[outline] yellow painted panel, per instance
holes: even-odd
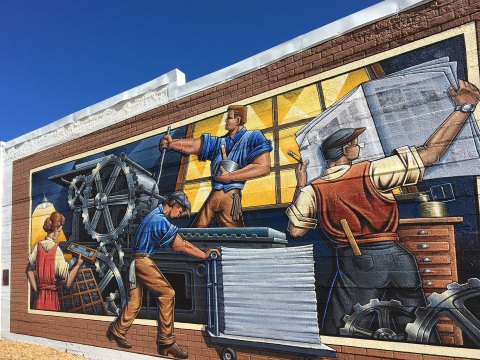
[[[294,90],[284,94],[278,95],[277,99],[278,115],[278,124],[280,125],[290,123],[298,120],[310,118],[316,116],[321,113],[321,108],[320,101],[316,85],[314,84],[303,88]]]
[[[339,100],[350,91],[362,83],[370,80],[367,71],[363,68],[323,81],[321,84],[326,107],[330,107],[334,103]]]
[[[270,205],[276,203],[275,188],[275,174],[276,173],[272,172],[267,176],[247,181],[243,191],[242,192],[242,207],[245,208],[255,206]]]
[[[184,191],[191,203],[192,207],[192,212],[198,212],[203,204],[207,198],[211,190],[211,181],[205,181],[205,182],[185,184]]]
[[[225,123],[226,113],[224,113],[196,122],[194,125],[193,138],[199,138],[203,133],[208,133],[213,136],[224,136],[227,132],[225,129]]]
[[[282,170],[280,173],[281,203],[291,203],[294,195],[297,182],[295,175],[295,169],[288,169],[286,170]]]
[[[300,152],[298,146],[295,140],[295,133],[299,131],[306,124],[298,126],[292,127],[285,129],[279,131],[279,159],[280,165],[296,164],[298,162],[286,153],[290,150],[300,156]]]
[[[199,161],[197,155],[190,155],[188,165],[187,163],[186,181],[190,180],[194,180],[210,176],[210,161],[203,162]]]
[[[52,213],[56,211],[54,205],[50,203],[42,203],[36,207],[32,215],[31,230],[31,240],[30,249],[31,251],[39,241],[44,240],[47,234],[43,229],[44,222]],[[59,236],[55,241],[58,243],[59,242],[67,241],[65,234],[62,230]],[[68,254],[65,254],[65,258],[69,260],[72,256]]]
[[[273,123],[272,98],[269,98],[264,100],[248,105],[247,110],[247,122],[245,125],[246,128],[250,130],[260,130],[272,127]]]

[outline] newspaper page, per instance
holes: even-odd
[[[376,159],[384,157],[384,153],[362,88],[361,86],[356,88],[339,101],[338,104],[311,121],[308,125],[298,132],[296,140],[299,146],[302,159],[310,161],[307,167],[307,182],[309,183],[322,175],[326,167],[326,162],[321,151],[321,144],[332,133],[341,128],[349,128],[366,127],[365,132],[360,135],[359,141],[365,143],[365,147],[363,148],[357,161]]]
[[[384,152],[389,155],[393,150],[402,146],[422,146],[434,132],[452,112],[454,108],[454,101],[449,97],[448,89],[452,85],[452,75],[450,66],[445,66],[440,69],[421,72],[417,70],[368,82],[362,85],[373,117]],[[478,127],[472,117],[462,129],[452,144],[439,162],[426,170],[424,178],[428,179],[452,176],[478,175],[480,171],[480,150],[477,146],[478,134]]]

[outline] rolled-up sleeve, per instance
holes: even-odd
[[[407,186],[414,185],[423,179],[425,168],[422,160],[418,153],[416,148],[406,146],[397,149],[394,151],[394,155],[378,160],[372,162],[370,169],[370,176],[373,183],[377,190],[382,191],[386,191],[401,186]]]
[[[286,213],[289,219],[289,232],[294,236],[301,236],[310,229],[313,229],[317,227],[317,221],[316,217],[317,211],[315,191],[311,186],[306,186],[301,191],[293,203],[287,208]]]
[[[67,279],[69,275],[69,266],[68,262],[65,261],[65,259],[64,255],[62,251],[58,246],[56,251],[55,258],[55,274],[56,276],[61,278],[67,280]]]
[[[273,150],[272,146],[271,141],[266,139],[262,132],[258,130],[254,130],[248,142],[249,150],[248,152],[247,163],[251,163],[255,157],[265,152],[269,152]]]
[[[165,248],[170,247],[174,240],[178,231],[178,227],[170,223],[166,218],[162,218],[163,221],[161,221],[160,226],[160,232],[159,236],[158,243],[161,248]]]
[[[209,135],[211,134],[206,133],[201,135],[202,145],[200,153],[198,156],[198,160],[201,161],[205,161],[210,160],[217,155],[217,148],[219,148],[220,144],[220,139],[217,137]]]

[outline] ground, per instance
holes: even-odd
[[[83,357],[77,356],[47,347],[28,343],[0,339],[0,359],[3,360],[55,360],[75,360],[86,359]]]

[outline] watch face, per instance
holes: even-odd
[[[461,106],[461,111],[464,112],[473,112],[473,111],[475,107],[471,104],[465,104]]]

